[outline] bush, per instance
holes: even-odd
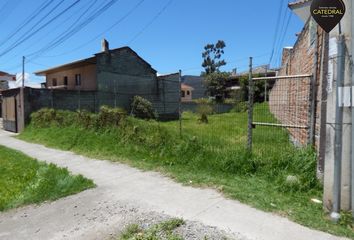
[[[118,126],[124,118],[125,118],[127,114],[125,110],[121,108],[110,108],[106,106],[102,106],[100,109],[100,111],[97,117],[97,125],[95,125],[99,128],[111,127]]]
[[[76,122],[78,125],[83,127],[87,129],[95,127],[97,122],[97,116],[85,110],[82,110],[77,112],[77,117]]]
[[[198,121],[202,123],[208,123],[208,115],[211,115],[213,112],[213,107],[208,104],[200,104],[199,106],[198,104],[196,111],[199,116]]]
[[[235,105],[240,102],[238,101],[237,100],[232,98],[227,98],[229,99],[225,99],[224,102],[226,104],[230,104]]]
[[[240,113],[242,112],[246,112],[248,109],[248,103],[246,102],[240,102],[236,103],[232,110],[232,112]]]
[[[131,114],[135,117],[143,119],[148,119],[146,120],[152,119],[156,119],[157,117],[157,115],[153,108],[152,103],[146,99],[143,99],[145,98],[139,96],[135,96],[131,105]]]
[[[44,108],[40,110],[31,114],[31,120],[34,125],[38,127],[48,127],[52,125],[62,126],[66,126],[71,125],[71,124],[75,119],[74,113],[69,111],[58,110],[46,108]]]
[[[212,99],[204,98],[199,98],[201,99],[196,99],[192,101],[196,103],[199,104],[214,104],[214,101]]]
[[[53,109],[43,108],[38,111],[31,114],[31,118],[32,122],[35,126],[42,127],[47,127],[49,126],[51,122],[55,120],[57,116],[56,115],[56,111]]]

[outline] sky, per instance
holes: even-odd
[[[271,67],[277,67],[280,63],[281,51],[283,47],[292,46],[296,40],[296,33],[300,32],[304,23],[287,8],[288,0],[249,0],[245,1],[237,0],[34,0],[0,0],[0,27],[1,31],[0,40],[0,70],[15,74],[22,72],[22,56],[26,57],[25,69],[28,82],[35,83],[44,82],[43,78],[34,75],[33,72],[77,60],[89,57],[100,51],[102,38],[108,39],[110,48],[129,46],[148,62],[161,74],[176,72],[181,69],[184,75],[199,75],[202,70],[201,64],[203,47],[209,43],[215,43],[219,40],[224,40],[226,44],[225,53],[223,57],[228,64],[221,69],[225,71],[230,71],[236,67],[238,72],[247,70],[250,56],[254,57],[254,65],[261,65],[271,63]],[[110,3],[113,4],[100,14],[90,18],[94,12]],[[40,10],[46,3],[48,7]],[[86,20],[86,24],[81,24]]]

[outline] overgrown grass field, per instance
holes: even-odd
[[[290,143],[288,134],[283,129],[262,127],[254,129],[254,141],[252,154],[246,150],[247,134],[247,112],[230,113],[208,116],[209,124],[202,124],[198,122],[198,116],[192,113],[183,114],[182,135],[180,139],[178,121],[166,122],[146,121],[130,117],[116,118],[112,121],[107,119],[107,112],[102,112],[97,115],[49,110],[44,110],[33,115],[31,125],[18,137],[24,140],[43,144],[47,146],[71,151],[91,157],[123,162],[142,169],[156,170],[168,175],[178,181],[190,185],[206,187],[212,187],[222,192],[228,197],[241,201],[257,208],[279,214],[306,226],[335,234],[354,238],[354,234],[351,226],[334,224],[329,221],[320,204],[312,203],[311,198],[322,199],[322,187],[316,177],[316,157],[313,149],[297,149]],[[258,106],[255,111],[260,110],[264,111],[264,106]],[[293,181],[286,181],[289,175]]]
[[[0,146],[0,211],[21,206],[26,204],[39,203],[48,200],[53,200],[85,190],[94,186],[93,182],[80,175],[74,176],[70,175],[67,169],[59,168],[52,164],[41,163],[19,152]]]

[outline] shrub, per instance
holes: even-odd
[[[197,99],[193,100],[195,103],[200,104],[213,104],[214,103],[212,99],[204,98],[199,98],[201,99]]]
[[[227,98],[229,99],[225,99],[224,102],[226,104],[230,104],[235,105],[239,102],[237,100],[232,98]]]
[[[199,115],[198,121],[202,123],[208,123],[208,115],[211,115],[213,112],[213,107],[208,104],[201,104],[199,105],[198,105],[196,110],[198,115]]]
[[[236,103],[232,110],[232,112],[240,113],[241,112],[246,112],[248,109],[248,103],[246,102],[240,102]]]
[[[51,125],[66,126],[71,125],[74,120],[75,117],[73,112],[60,110],[51,109],[47,108],[44,108],[40,110],[31,114],[31,120],[34,125],[38,127],[48,127]]]
[[[38,111],[31,114],[31,118],[32,122],[35,126],[42,127],[48,127],[52,121],[54,121],[56,118],[56,112],[54,109],[44,108]]]
[[[77,117],[76,121],[78,125],[83,127],[87,129],[95,127],[97,122],[97,116],[85,110],[82,110],[77,112]]]
[[[131,114],[135,117],[143,119],[156,119],[157,117],[157,115],[153,108],[152,103],[146,99],[142,97],[138,96],[135,96],[131,105]]]
[[[97,117],[97,127],[100,128],[104,128],[108,127],[119,126],[120,123],[122,119],[124,119],[127,114],[125,110],[121,108],[110,108],[106,106],[102,106],[100,109],[100,111]]]

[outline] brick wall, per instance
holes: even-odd
[[[302,126],[309,126],[310,122],[311,96],[311,92],[315,97],[315,110],[314,133],[314,141],[316,149],[319,149],[321,128],[321,111],[325,97],[325,93],[322,89],[324,84],[323,72],[321,68],[323,45],[326,36],[322,29],[317,26],[311,18],[307,23],[298,37],[298,39],[293,48],[285,48],[283,51],[281,68],[278,75],[282,76],[287,75],[291,75],[314,74],[316,71],[315,82],[315,89],[311,89],[311,80],[307,78],[298,78],[291,80],[277,80],[270,94],[270,110],[281,123]],[[304,129],[288,128],[289,132],[294,142],[300,145],[304,145],[308,143],[310,134],[309,129]],[[314,64],[315,56],[317,56],[317,65]]]

